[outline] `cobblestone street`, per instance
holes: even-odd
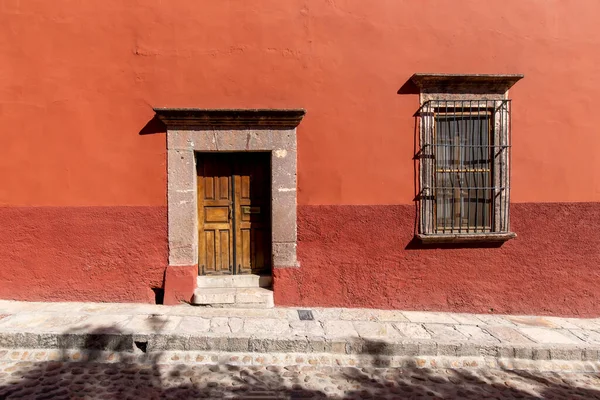
[[[422,398],[470,399],[497,398],[600,399],[600,376],[596,373],[566,373],[498,370],[492,369],[422,369],[289,366],[248,366],[138,363],[134,364],[54,361],[40,362],[5,361],[0,363],[0,399],[152,399],[165,398],[180,399],[203,398],[277,399],[299,398],[366,399],[399,399]]]

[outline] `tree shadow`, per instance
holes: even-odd
[[[387,343],[375,340],[366,340],[362,349],[373,365],[384,368],[369,368],[322,366],[318,367],[289,365],[284,367],[259,365],[240,366],[215,362],[206,364],[192,363],[174,357],[166,361],[161,352],[145,353],[135,335],[124,334],[118,326],[111,325],[94,330],[88,334],[68,333],[61,343],[65,347],[53,361],[18,362],[0,372],[0,399],[168,399],[224,398],[243,399],[280,399],[329,398],[333,399],[428,398],[454,399],[507,398],[535,399],[542,398],[600,398],[600,392],[590,386],[589,382],[598,383],[598,376],[590,374],[567,377],[563,374],[505,370],[443,369],[418,368],[416,364],[402,368],[388,368],[390,349]],[[147,323],[160,326],[159,318],[150,316]]]

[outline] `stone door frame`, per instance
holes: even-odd
[[[243,109],[239,110],[211,109],[154,108],[156,115],[167,126],[167,141],[168,183],[167,187],[168,217],[169,266],[198,266],[198,213],[196,152],[271,152],[271,206],[272,268],[299,267],[296,255],[297,241],[297,221],[296,217],[297,195],[297,149],[296,128],[305,114],[304,110]]]

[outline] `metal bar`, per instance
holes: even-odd
[[[432,150],[434,154],[433,159],[434,161],[429,163],[431,178],[431,182],[433,185],[433,190],[431,194],[432,201],[429,203],[431,212],[431,219],[430,217],[432,231],[437,231],[437,194],[436,190],[437,182],[437,174],[433,170],[433,163],[435,162],[437,166],[437,151],[435,146],[432,146]],[[435,115],[432,110],[430,113],[431,117],[428,118],[429,128],[428,128],[430,143],[435,145],[435,138],[436,134],[435,125]]]
[[[462,220],[463,206],[462,187],[461,189],[462,181],[462,177],[457,172],[457,178],[458,188],[455,192],[456,197],[455,202],[458,201],[458,212],[456,215],[458,218],[458,227],[459,233],[462,233]],[[457,137],[458,144],[462,144],[462,135],[464,134],[462,131],[462,120],[459,119],[455,124],[457,132],[456,139]],[[461,145],[455,149],[455,156],[458,156],[458,165],[460,166],[464,165],[463,154]],[[461,111],[464,105],[465,104],[461,104]],[[456,120],[456,113],[454,119]]]
[[[479,176],[475,175],[475,229],[475,233],[477,233],[479,225],[479,190],[478,177]],[[477,160],[481,160],[481,146],[477,148]],[[478,135],[477,139],[481,145],[480,132],[473,132],[473,139],[475,139],[475,135]],[[473,131],[475,131],[475,127],[473,127]],[[481,124],[480,127],[481,130]]]
[[[468,221],[467,229],[467,233],[470,233],[469,228],[471,221],[471,202],[472,204],[471,197],[471,189],[467,187],[467,223]],[[475,143],[473,142],[475,128],[474,123],[474,119],[470,118],[470,133],[471,139],[468,143]],[[474,150],[471,146],[470,149],[471,163],[475,159],[474,154]],[[469,113],[472,113],[472,103],[469,99]],[[470,182],[466,183],[470,186]],[[468,146],[464,148],[469,148]]]
[[[456,163],[456,148],[450,147],[447,145],[454,143],[456,136],[456,118],[455,114],[450,113],[448,120],[448,139],[445,144],[448,155],[448,165],[452,168]],[[448,196],[449,207],[448,208],[450,214],[448,219],[450,232],[454,233],[456,213],[456,189],[455,175],[450,174],[449,177],[452,190],[449,191]],[[446,102],[446,113],[449,108],[454,106],[454,103]]]
[[[512,104],[509,100],[506,103],[506,152],[506,162],[508,166],[505,166],[506,170],[506,181],[502,184],[508,188],[504,194],[504,200],[506,203],[506,223],[503,228],[508,232],[510,223],[510,182],[512,162],[512,153],[510,150],[510,146],[512,146],[512,116],[511,118],[512,110]]]
[[[459,168],[455,169],[437,169],[436,172],[443,173],[466,173],[471,172],[473,173],[478,172],[490,172],[490,168],[472,169],[462,169]]]
[[[503,215],[505,215],[504,210],[504,206],[503,197],[504,197],[500,191],[498,191],[499,201],[498,200],[499,212],[499,216],[498,225],[500,226],[495,227],[495,230],[502,231],[504,230],[504,220]],[[498,184],[502,185],[504,181],[503,161],[504,150],[499,150],[497,167],[499,175]],[[499,113],[499,133],[503,132],[503,114],[501,110]],[[501,134],[494,136],[498,136],[498,140],[502,143],[504,139]]]
[[[423,175],[421,192],[425,194],[422,198],[421,207],[424,216],[422,220],[425,233],[430,232],[455,233],[490,232],[490,225],[493,232],[508,232],[509,216],[510,137],[510,100],[483,99],[465,99],[463,100],[431,100],[424,103],[420,110],[420,116],[422,141],[421,152],[424,156],[422,166]]]
[[[486,208],[488,211],[487,221],[492,228],[492,230],[497,230],[494,226],[495,206],[495,198],[498,187],[494,174],[494,166],[496,165],[494,152],[496,151],[491,145],[497,142],[496,138],[498,132],[496,132],[495,102],[493,102],[492,113],[491,111],[488,133],[488,144],[490,147],[488,151],[488,162],[490,169],[488,176],[488,178],[494,187],[493,192],[488,194],[489,207]]]

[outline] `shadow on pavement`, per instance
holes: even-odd
[[[143,343],[135,343],[133,335],[124,334],[115,326],[106,326],[86,335],[67,333],[60,338],[64,347],[79,350],[66,350],[54,361],[8,363],[0,371],[0,399],[164,399],[226,398],[249,399],[300,399],[321,398],[344,399],[424,399],[431,398],[454,399],[510,398],[533,399],[543,398],[566,399],[600,399],[600,391],[594,387],[600,380],[597,374],[565,374],[512,371],[460,369],[393,368],[315,367],[241,366],[214,364],[183,363],[178,360],[174,363],[158,363],[159,354],[144,355]],[[371,340],[365,348],[373,358],[374,365],[385,365],[386,344]],[[151,316],[147,323],[152,324],[156,322]],[[110,353],[116,358],[110,362]],[[158,323],[155,332],[161,330]]]

